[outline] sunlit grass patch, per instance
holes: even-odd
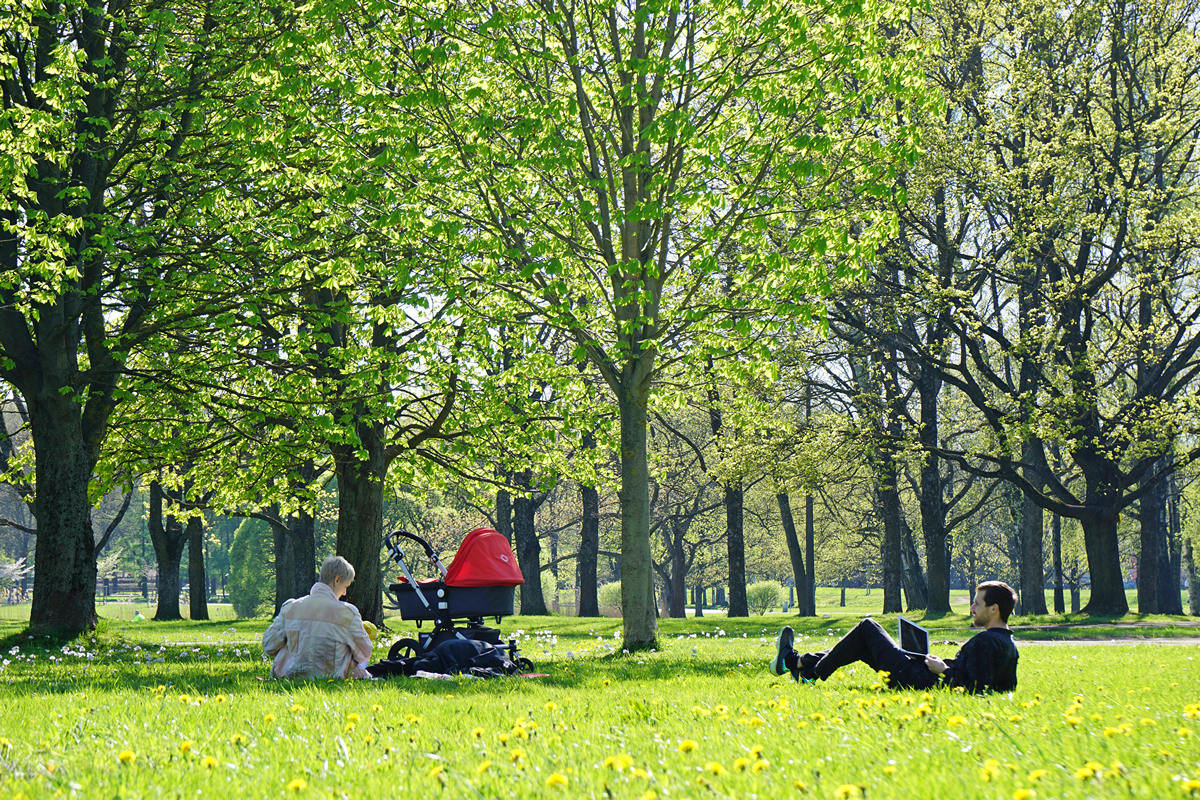
[[[260,680],[268,671],[249,627],[235,629],[238,641],[197,646],[194,628],[181,627],[175,644],[160,633],[132,642],[123,628],[63,646],[11,645],[0,678],[0,797],[106,796],[389,797],[435,792],[441,797],[907,797],[943,793],[996,798],[1183,797],[1200,790],[1200,646],[1024,646],[1017,693],[976,698],[955,692],[891,692],[868,669],[852,667],[811,688],[766,673],[775,627],[751,620],[704,624],[665,621],[660,650],[623,656],[611,621],[506,619],[505,628],[548,677],[489,681],[300,682]],[[838,630],[819,628],[802,634],[799,647],[824,647]]]

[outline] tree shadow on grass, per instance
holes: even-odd
[[[395,677],[383,680],[281,680],[269,678],[269,665],[263,662],[214,658],[197,664],[172,660],[166,653],[162,662],[121,661],[115,662],[14,664],[0,674],[0,683],[7,698],[30,698],[88,693],[90,704],[97,702],[96,695],[108,692],[145,694],[148,700],[159,695],[178,702],[181,695],[188,695],[190,700],[226,695],[236,704],[236,695],[249,693],[293,696],[312,693],[360,696],[397,696],[507,695],[539,687],[570,689],[709,678],[716,674],[745,674],[748,680],[780,680],[764,672],[762,666],[747,667],[740,659],[643,659],[641,664],[632,657],[578,658],[544,664],[537,676],[488,679],[453,678],[448,680]]]

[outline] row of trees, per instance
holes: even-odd
[[[273,525],[278,598],[306,591],[316,556],[315,505],[323,490],[336,489],[336,549],[359,567],[350,596],[368,619],[382,620],[380,544],[388,491],[467,493],[513,541],[528,579],[543,568],[535,520],[541,497],[568,478],[580,488],[579,585],[595,587],[601,496],[615,462],[625,647],[653,643],[656,535],[669,556],[658,558],[674,610],[689,570],[690,519],[719,508],[731,613],[745,613],[745,494],[752,485],[774,497],[803,610],[811,613],[817,563],[815,497],[867,474],[887,611],[908,604],[948,611],[952,531],[978,521],[991,499],[1017,503],[1022,597],[1041,597],[1043,511],[1080,522],[1093,594],[1089,611],[1126,611],[1118,549],[1119,514],[1137,504],[1142,530],[1137,573],[1143,610],[1171,610],[1171,479],[1195,454],[1195,13],[1176,1],[1014,7],[770,1],[497,2],[485,7],[325,3],[280,10],[232,0],[218,8],[117,2],[5,9],[0,222],[0,376],[10,389],[4,471],[36,518],[34,630],[77,631],[93,624],[97,539],[91,508],[110,489],[146,482],[194,536],[203,508],[260,517]],[[902,476],[917,474],[921,540],[908,528]],[[160,575],[180,559],[183,533],[163,527]],[[676,480],[657,472],[673,448],[696,457]],[[791,495],[805,495],[804,525],[796,526]]]

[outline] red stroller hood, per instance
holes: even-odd
[[[481,528],[472,531],[466,535],[447,571],[444,582],[448,587],[514,586],[524,584],[524,579],[508,542],[503,535],[491,528]]]

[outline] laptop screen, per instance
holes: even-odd
[[[914,653],[929,654],[929,639],[928,632],[920,626],[903,617],[899,617],[900,648]]]

